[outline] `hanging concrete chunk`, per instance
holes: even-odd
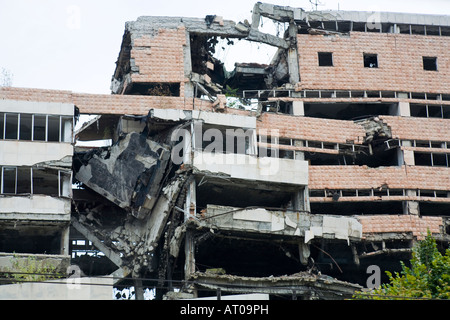
[[[138,218],[142,218],[150,212],[154,205],[157,196],[160,190],[160,184],[166,169],[170,156],[170,149],[154,141],[147,139],[145,135],[136,133],[128,134],[116,144],[108,148],[100,148],[78,156],[81,163],[80,167],[75,166],[76,173],[75,177],[85,185],[121,207],[130,211],[132,215]]]

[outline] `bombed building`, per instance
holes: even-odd
[[[235,294],[264,293],[272,298],[343,299],[366,286],[368,266],[376,265],[383,271],[400,271],[400,261],[410,260],[413,244],[431,232],[441,250],[447,248],[450,238],[450,16],[373,12],[313,11],[256,2],[250,21],[233,22],[215,14],[201,18],[173,17],[141,17],[126,24],[109,95],[22,88],[0,88],[0,158],[1,178],[0,211],[0,257],[36,255],[65,265],[78,265],[85,276],[114,276],[114,285],[129,283],[139,289],[154,288],[159,299]],[[270,64],[238,62],[230,72],[215,53],[221,48],[242,42],[257,42],[269,47],[274,54]],[[261,21],[272,21],[278,30],[269,34],[260,27]],[[97,141],[110,141],[99,148]],[[83,123],[80,118],[89,115],[89,120]]]

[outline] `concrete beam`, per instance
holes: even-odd
[[[72,226],[78,231],[87,239],[92,242],[95,247],[105,254],[106,257],[112,261],[115,265],[123,268],[124,264],[119,254],[115,252],[111,249],[100,239],[91,231],[85,226],[78,221],[75,217],[71,217],[71,222]]]
[[[252,27],[257,27],[257,21],[259,24],[259,20],[261,16],[274,20],[282,22],[289,22],[293,20],[301,20],[306,17],[304,9],[298,8],[294,8],[287,6],[282,6],[259,2],[254,5],[253,11],[252,22]]]
[[[249,30],[249,33],[246,39],[250,41],[252,41],[264,43],[273,46],[285,49],[288,49],[290,45],[287,41],[283,39],[276,36],[270,35],[272,34],[263,33],[253,28]]]

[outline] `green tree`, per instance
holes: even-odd
[[[414,246],[410,263],[411,267],[408,267],[401,261],[402,272],[395,272],[394,276],[390,271],[385,271],[389,279],[389,283],[383,284],[378,288],[367,292],[357,292],[353,297],[357,299],[373,299],[377,300],[404,299],[450,299],[450,247],[446,250],[443,256],[437,248],[436,242],[429,231],[424,240],[420,241]]]

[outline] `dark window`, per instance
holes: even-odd
[[[34,118],[34,129],[33,127],[34,133],[34,141],[46,141],[46,125],[47,121],[45,115],[35,115]]]
[[[20,122],[19,139],[22,140],[32,140],[32,117],[34,117],[30,114],[21,114],[20,117]]]
[[[58,116],[50,116],[49,114],[48,118],[47,133],[47,141],[58,142],[60,139],[59,135],[60,131],[60,117]]]
[[[378,59],[377,54],[370,54],[364,53],[364,67],[369,68],[378,68]]]
[[[50,171],[42,169],[33,169],[32,175],[33,177],[33,194],[40,194],[54,196],[59,196],[58,185],[58,172]]]
[[[438,153],[434,153],[432,154],[433,160],[433,165],[436,166],[443,166],[447,167],[448,166],[447,159],[447,155],[445,154]]]
[[[16,139],[18,138],[17,133],[18,135],[18,114],[12,114],[8,113],[7,115],[6,113],[6,120],[5,124],[6,128],[5,129],[5,139]]]
[[[435,57],[423,57],[423,68],[424,70],[433,71],[437,71],[437,58]]]
[[[333,54],[330,52],[319,52],[318,54],[319,66],[333,66]]]
[[[4,121],[5,115],[4,113],[0,113],[0,139],[3,139],[4,137]]]
[[[28,167],[18,167],[17,170],[17,194],[31,194],[31,169]]]
[[[2,180],[3,186],[3,190],[2,190],[4,194],[15,194],[16,192],[16,175],[17,169],[14,167],[3,167],[3,182]]]

